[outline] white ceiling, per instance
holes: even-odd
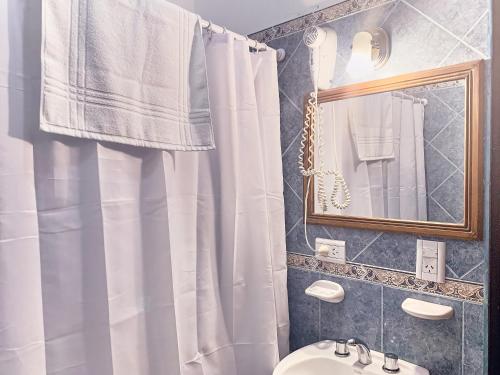
[[[306,14],[341,2],[345,0],[169,0],[183,7],[199,14],[204,18],[222,26],[226,26],[230,30],[243,34],[250,34]]]

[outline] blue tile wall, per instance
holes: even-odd
[[[425,108],[424,127],[425,153],[426,172],[428,220],[455,223],[463,223],[464,215],[463,193],[464,189],[464,177],[463,173],[464,165],[464,134],[463,129],[465,120],[463,112],[465,107],[464,86],[446,88],[428,89],[414,96],[427,99],[427,104]]]
[[[436,297],[431,297],[394,289],[384,288],[383,303],[384,325],[384,351],[402,353],[406,360],[417,364],[430,370],[432,375],[439,375],[462,374],[462,339],[463,317],[463,303]],[[438,304],[452,306],[454,310],[454,316],[448,320],[434,321],[419,319],[406,314],[401,308],[401,304],[407,298],[415,298]]]
[[[382,286],[359,281],[336,277],[327,277],[323,276],[322,279],[336,282],[342,285],[346,294],[343,302],[336,304],[325,302],[320,302],[320,338],[323,340],[339,338],[362,338],[369,346],[375,350],[381,350],[382,340],[381,322],[382,310],[380,299],[382,291]]]
[[[326,304],[305,296],[304,289],[318,278],[330,278],[314,272],[290,269],[288,279],[292,351],[320,339],[359,336],[367,341],[377,350],[397,352],[402,358],[422,365],[430,370],[432,375],[469,375],[482,374],[483,340],[483,306],[420,294],[349,279],[333,278],[344,286],[347,292],[345,301],[337,305]],[[339,4],[339,13],[329,7],[327,14],[340,14],[355,3],[362,8],[322,25],[337,30],[339,46],[334,84],[338,86],[354,82],[345,72],[353,36],[356,32],[382,25],[389,33],[392,41],[392,57],[385,67],[364,80],[379,78],[473,60],[490,58],[489,0],[441,0],[350,1]],[[282,146],[286,212],[287,251],[312,255],[306,244],[302,219],[302,179],[296,166],[302,125],[302,104],[304,94],[312,89],[309,70],[309,52],[302,42],[302,30],[267,42],[274,48],[286,48],[287,59],[279,65]],[[436,167],[428,171],[429,187],[433,192],[434,202],[429,201],[429,209],[436,218],[462,219],[456,194],[449,194],[450,185],[460,184],[460,168],[463,162],[456,146],[445,141],[457,131],[461,118],[459,97],[450,90],[441,100],[452,110],[447,112],[435,111],[426,136],[426,156],[442,162],[429,164]],[[417,237],[410,235],[312,225],[308,225],[308,238],[312,245],[316,237],[333,238],[347,241],[347,259],[354,262],[412,272],[415,267],[415,244]],[[485,259],[486,241],[447,240],[447,277],[481,283],[488,267]],[[453,319],[440,322],[432,322],[415,319],[403,313],[399,305],[407,296],[454,306],[455,312]],[[485,130],[485,154],[489,151],[488,126]],[[485,225],[488,219],[486,198],[485,207]],[[486,159],[485,177],[489,167]],[[483,184],[488,189],[488,179]],[[488,98],[489,87],[485,87]],[[282,33],[285,26],[279,26]],[[432,113],[431,105],[427,110]]]
[[[464,336],[463,347],[464,351],[463,368],[463,373],[469,375],[479,375],[483,374],[483,358],[482,344],[483,346],[484,313],[481,305],[464,304],[464,314],[463,318],[464,322]]]
[[[319,312],[320,305],[318,299],[306,295],[304,292],[306,288],[319,279],[319,274],[295,269],[288,269],[288,293],[289,305],[290,323],[293,328],[290,333],[290,350],[294,350],[313,343],[319,341],[319,323],[320,325]]]

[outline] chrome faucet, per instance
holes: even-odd
[[[358,362],[363,365],[368,365],[372,363],[372,360],[370,350],[367,345],[366,343],[365,343],[361,340],[354,338],[347,341],[347,344],[350,346],[356,347],[358,355]]]

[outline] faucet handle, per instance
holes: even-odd
[[[393,353],[385,353],[384,356],[384,363],[383,367],[382,367],[385,372],[391,374],[395,374],[399,372],[400,371],[399,367],[398,362],[399,359],[397,355]]]
[[[347,346],[347,340],[343,339],[336,339],[335,342],[336,347],[335,351],[335,355],[339,357],[347,357],[351,354],[350,353]]]

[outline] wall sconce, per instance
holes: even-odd
[[[346,69],[347,73],[352,76],[358,78],[376,70],[381,68],[388,60],[390,56],[390,40],[386,31],[381,28],[377,28],[370,31],[365,31],[355,34],[352,46],[352,54]]]

